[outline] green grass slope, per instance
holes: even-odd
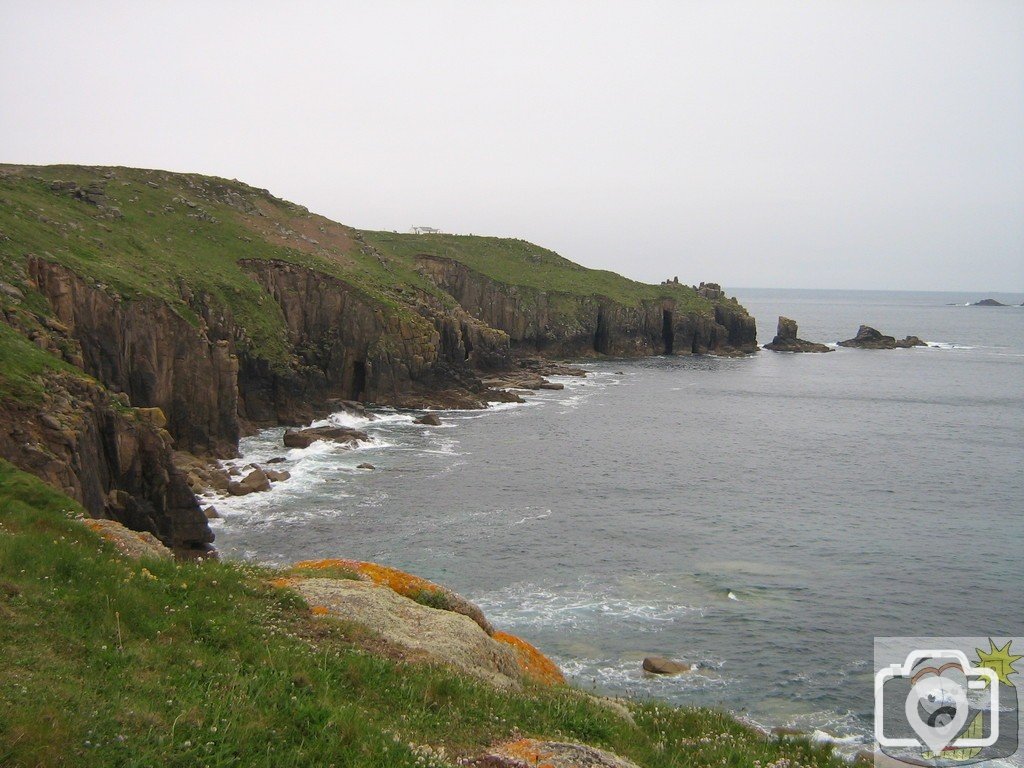
[[[611,271],[591,269],[572,262],[551,251],[520,239],[442,234],[414,235],[384,232],[364,232],[365,239],[383,253],[412,262],[419,253],[453,259],[497,282],[549,292],[585,297],[600,296],[628,306],[634,306],[643,299],[675,298],[681,307],[698,311],[709,311],[712,306],[710,302],[696,294],[692,287],[679,284],[654,285],[637,282]]]
[[[806,743],[766,741],[721,713],[637,703],[633,708],[636,726],[573,691],[535,688],[518,693],[500,692],[444,669],[406,665],[374,653],[374,637],[342,622],[311,619],[308,607],[294,593],[268,585],[273,572],[233,562],[127,561],[73,518],[83,513],[73,501],[0,461],[0,749],[0,765],[11,766],[399,766],[448,765],[491,744],[518,735],[585,742],[618,753],[650,768],[691,765],[742,766],[840,766],[840,761]],[[444,747],[446,758],[425,757],[421,747]]]

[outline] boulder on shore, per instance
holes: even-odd
[[[290,448],[304,448],[308,447],[317,440],[330,440],[345,445],[352,445],[359,441],[369,441],[369,436],[365,432],[347,427],[333,426],[325,426],[300,429],[289,429],[285,431],[283,438],[284,446]]]
[[[779,315],[776,335],[771,343],[764,346],[765,349],[782,352],[819,353],[832,352],[831,348],[823,344],[802,340],[797,337],[798,327],[796,321]]]
[[[691,670],[691,666],[685,663],[672,660],[658,656],[648,656],[643,659],[642,666],[643,670],[653,674],[668,675],[677,674]]]
[[[270,480],[263,470],[257,467],[240,481],[231,482],[228,486],[228,493],[235,496],[240,496],[247,495],[254,492],[263,492],[270,489]]]
[[[908,336],[900,340],[883,334],[876,329],[865,325],[860,325],[857,335],[853,338],[838,342],[840,346],[865,349],[884,349],[907,348],[918,346],[929,346],[917,336]]]

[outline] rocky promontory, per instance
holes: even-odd
[[[987,298],[973,303],[969,306],[988,307],[1002,307],[1009,306],[995,299],[990,298]]]
[[[797,337],[798,329],[796,321],[779,315],[776,335],[771,343],[764,345],[765,349],[781,352],[816,353],[822,353],[834,351],[829,347],[823,344],[802,340]]]
[[[426,236],[356,230],[246,184],[219,178],[128,168],[0,165],[0,454],[73,496],[95,516],[119,520],[179,549],[207,547],[213,537],[189,487],[210,473],[202,463],[237,456],[239,438],[262,427],[306,425],[341,407],[358,411],[365,402],[414,409],[473,408],[520,399],[512,388],[558,388],[545,375],[574,375],[551,367],[551,358],[700,354],[733,355],[756,351],[756,323],[743,307],[714,283],[649,285],[579,265],[524,240],[450,235]],[[287,437],[296,447],[315,439],[353,440],[359,435],[298,432]],[[237,493],[266,486],[259,475],[231,481]]]
[[[853,348],[868,349],[885,349],[908,348],[929,345],[916,336],[908,336],[899,340],[894,337],[885,335],[876,329],[866,325],[861,325],[855,337],[837,343],[841,346]]]

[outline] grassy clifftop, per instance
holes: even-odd
[[[411,235],[382,232],[360,232],[240,182],[198,175],[126,168],[0,165],[0,280],[18,285],[26,253],[62,263],[82,276],[126,298],[154,297],[168,303],[184,318],[196,321],[188,294],[206,294],[232,314],[261,358],[281,362],[289,356],[282,311],[238,264],[241,259],[274,259],[305,266],[343,280],[370,302],[413,323],[425,322],[416,311],[416,294],[426,294],[447,305],[453,300],[417,271],[416,256],[427,254],[451,258],[497,282],[574,296],[600,296],[630,307],[649,299],[670,298],[687,310],[709,313],[713,305],[686,285],[646,285],[607,271],[588,269],[523,240],[451,235]]]
[[[516,692],[499,690],[444,668],[406,663],[375,652],[376,640],[369,630],[340,621],[316,619],[297,593],[270,585],[275,572],[231,562],[180,563],[168,560],[127,560],[74,518],[83,512],[73,501],[0,461],[0,705],[0,764],[15,766],[454,766],[459,758],[469,761],[496,743],[528,737],[590,744],[648,767],[691,765],[840,766],[841,762],[807,743],[768,741],[719,712],[631,703],[633,722],[571,689],[535,686]]]
[[[636,306],[640,301],[671,298],[693,311],[708,311],[713,308],[711,302],[698,295],[690,286],[678,284],[651,285],[634,281],[611,271],[591,269],[575,263],[551,251],[520,239],[441,234],[413,235],[384,232],[364,232],[366,240],[382,252],[411,263],[417,255],[426,254],[452,259],[499,283],[580,297],[602,296],[627,306]]]

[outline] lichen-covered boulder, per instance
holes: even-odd
[[[315,615],[336,617],[365,626],[381,637],[386,643],[399,650],[410,660],[443,664],[502,688],[518,688],[521,683],[521,672],[514,652],[510,647],[494,640],[475,622],[461,614],[429,607],[401,595],[389,588],[365,581],[329,578],[296,579],[292,585],[314,609]]]

